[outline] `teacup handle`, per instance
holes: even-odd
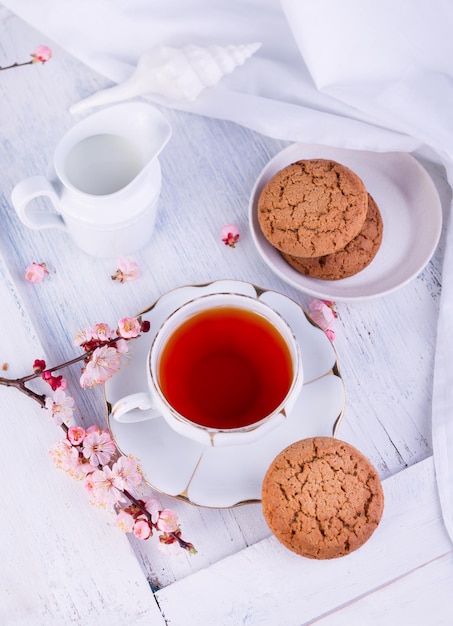
[[[57,212],[59,212],[59,197],[52,183],[43,176],[39,175],[25,179],[17,184],[12,191],[11,198],[12,204],[22,222],[28,227],[35,230],[39,230],[49,228],[54,228],[66,230],[66,225],[61,215],[54,213],[49,210],[45,211],[34,211],[27,208],[29,203],[34,199],[40,196],[47,196]]]
[[[159,410],[155,408],[151,395],[145,392],[137,392],[123,397],[114,404],[111,411],[111,416],[117,421],[121,423],[132,423],[144,421],[159,417],[163,414]]]

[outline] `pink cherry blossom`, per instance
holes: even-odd
[[[72,342],[72,345],[77,346],[82,346],[85,344],[90,342],[93,338],[93,333],[92,329],[88,328],[78,333],[77,334]]]
[[[52,52],[50,48],[44,45],[39,45],[31,55],[33,58],[33,63],[41,62],[43,64],[49,60],[52,56]]]
[[[128,512],[122,509],[121,509],[117,515],[115,523],[119,528],[125,532],[132,532],[134,528],[135,520],[133,516]]]
[[[79,460],[78,464],[74,467],[72,476],[77,479],[84,479],[98,469],[95,466],[91,465],[89,461],[79,455]]]
[[[86,429],[86,434],[92,433],[95,432],[99,433],[99,434],[104,431],[98,426],[99,425],[93,424]]]
[[[93,470],[93,472],[87,473],[86,477],[85,478],[85,489],[89,495],[91,497],[93,493],[94,486],[93,477],[94,471],[98,471],[97,470]]]
[[[146,499],[144,503],[147,510],[151,517],[151,521],[156,525],[159,518],[159,514],[162,509],[161,503],[157,497],[151,497]]]
[[[49,453],[57,468],[65,471],[72,477],[79,480],[84,478],[94,472],[97,468],[93,466],[86,460],[81,457],[76,447],[72,445],[68,438],[55,443],[49,452]]]
[[[139,269],[138,264],[123,257],[118,258],[118,268],[115,274],[111,276],[112,280],[117,280],[121,283],[128,281],[132,281],[138,278],[139,274]]]
[[[158,529],[164,532],[175,532],[178,528],[178,517],[176,513],[169,509],[165,509],[160,512],[159,518],[157,524]]]
[[[239,239],[240,233],[238,226],[235,224],[228,224],[223,226],[221,230],[221,240],[228,246],[234,248]]]
[[[82,388],[92,387],[105,382],[101,379],[98,379],[98,374],[90,361],[82,370],[82,374],[80,378],[80,384]]]
[[[86,432],[84,428],[79,426],[71,426],[68,430],[67,434],[67,438],[73,446],[77,446],[82,444],[86,436]]]
[[[75,470],[79,462],[79,455],[77,449],[71,445],[67,439],[56,442],[50,450],[49,453],[54,463],[57,468],[67,472],[71,475],[75,475]]]
[[[309,302],[309,307],[310,315],[313,320],[321,329],[325,331],[331,341],[333,341],[335,336],[333,328],[332,328],[338,315],[334,308],[334,303],[330,301],[326,301],[318,299],[314,299]]]
[[[45,401],[45,408],[50,418],[59,426],[64,423],[68,425],[73,416],[74,410],[74,400],[71,396],[67,396],[63,390],[59,389],[54,394],[53,399],[48,396]]]
[[[27,266],[25,273],[25,279],[32,283],[38,283],[42,281],[49,273],[44,262],[40,264],[34,262]]]
[[[90,497],[93,503],[101,506],[108,507],[113,506],[119,502],[126,501],[116,483],[115,477],[109,467],[105,466],[102,470],[97,470],[91,474],[87,479],[86,488],[88,482],[89,486],[87,489],[90,494]]]
[[[85,367],[79,382],[83,388],[94,386],[98,384],[102,384],[120,369],[121,361],[120,354],[114,347],[108,346],[102,346],[94,351],[90,360]]]
[[[115,477],[115,485],[119,487],[120,489],[135,493],[136,489],[142,482],[142,475],[140,472],[137,461],[131,456],[120,456],[116,462],[112,466],[112,473]]]
[[[137,337],[140,333],[140,324],[137,318],[131,317],[127,317],[119,320],[118,325],[118,330],[121,337],[126,338],[133,338]]]
[[[330,308],[331,308],[334,313],[335,317],[338,317],[338,314],[335,309],[335,302],[330,300],[326,300],[324,299],[322,300],[321,300],[324,304]]]
[[[151,529],[148,522],[143,520],[138,520],[135,524],[133,530],[135,536],[139,539],[144,540],[148,539],[151,534]]]
[[[115,342],[114,346],[120,354],[124,354],[128,353],[129,349],[126,339],[120,338]]]
[[[115,331],[112,330],[107,323],[97,323],[92,330],[92,337],[102,342],[107,342],[111,339],[115,337],[116,335]]]
[[[111,458],[116,452],[116,448],[115,444],[112,440],[109,433],[94,431],[86,434],[83,444],[83,454],[84,458],[89,459],[90,463],[95,466],[101,465],[103,466],[110,462]]]

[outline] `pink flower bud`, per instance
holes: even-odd
[[[67,432],[67,437],[70,442],[73,446],[77,446],[81,444],[85,438],[86,434],[84,428],[79,426],[71,426]]]
[[[37,373],[42,372],[45,370],[46,366],[46,364],[44,360],[40,359],[35,359],[34,363],[33,364],[33,370]]]
[[[118,268],[115,274],[111,276],[112,280],[117,280],[121,283],[128,281],[132,281],[136,279],[139,275],[139,269],[138,264],[123,257],[118,258]]]
[[[226,224],[221,230],[221,237],[222,241],[228,246],[234,248],[239,238],[240,233],[237,224]]]
[[[44,371],[41,376],[43,380],[49,384],[53,391],[60,389],[64,390],[67,386],[67,382],[62,375],[57,376],[53,376],[52,372]]]
[[[175,532],[178,528],[178,518],[177,514],[173,511],[168,509],[164,509],[164,510],[160,512],[159,517],[157,524],[158,529],[165,532]]]
[[[26,267],[25,277],[28,282],[34,283],[38,283],[42,281],[49,273],[44,262],[40,264],[34,262]]]
[[[151,534],[151,529],[147,521],[140,520],[135,523],[133,531],[135,536],[139,539],[144,540],[148,539]]]
[[[117,526],[125,532],[132,532],[134,529],[135,521],[133,516],[128,512],[122,509],[118,512],[115,523]]]
[[[52,52],[50,48],[44,45],[39,45],[31,56],[33,59],[33,63],[41,62],[43,64],[49,60],[52,56]]]
[[[310,315],[313,320],[321,329],[325,331],[330,340],[333,341],[335,337],[334,329],[332,328],[338,315],[335,309],[335,302],[323,300],[315,299],[309,302],[309,307]]]

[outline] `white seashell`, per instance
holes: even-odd
[[[233,72],[235,68],[241,65],[261,47],[261,43],[238,45],[210,45],[205,47],[190,45],[179,48],[160,46],[144,54],[140,57],[134,72],[126,81],[110,88],[102,90],[72,105],[70,109],[71,113],[77,113],[90,108],[132,98],[139,95],[154,94],[162,96],[169,101],[192,101],[207,87],[215,85],[225,75]]]

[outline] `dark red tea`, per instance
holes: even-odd
[[[190,420],[201,425],[222,429],[243,427],[259,421],[277,408],[289,391],[293,375],[292,359],[288,347],[280,334],[268,320],[254,312],[227,306],[201,312],[188,319],[169,337],[162,351],[158,369],[159,384],[168,402],[181,414]]]

